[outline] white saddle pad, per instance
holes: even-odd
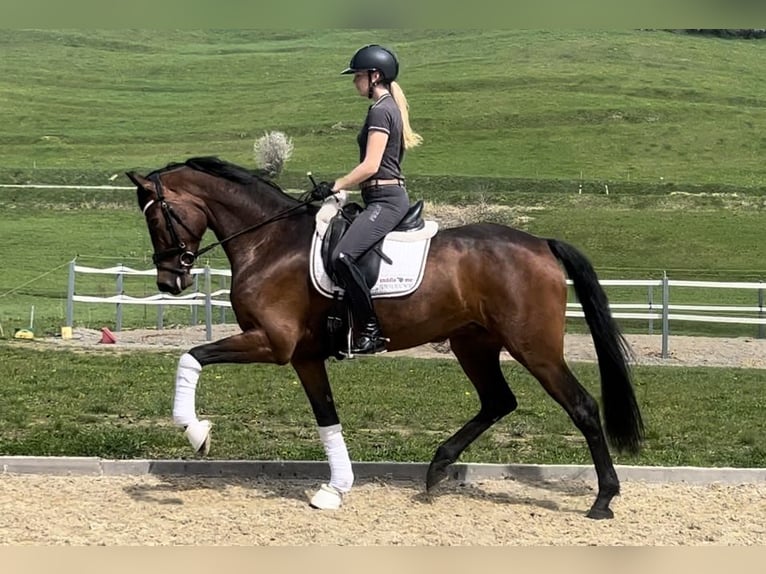
[[[415,231],[403,232],[391,232],[385,237],[381,246],[383,253],[392,260],[392,264],[388,264],[385,260],[381,261],[379,278],[370,291],[373,298],[404,296],[415,291],[421,285],[431,239],[438,230],[438,222],[426,220],[424,228]],[[320,293],[331,298],[334,291],[343,291],[340,287],[334,284],[325,270],[321,255],[322,242],[330,220],[345,202],[346,198],[345,194],[341,193],[326,200],[316,217],[317,226],[313,235],[310,258],[310,274],[313,285]]]

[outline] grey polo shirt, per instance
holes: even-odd
[[[381,131],[389,135],[378,172],[370,179],[388,179],[403,178],[400,167],[404,152],[403,133],[403,124],[400,111],[393,97],[389,94],[385,94],[377,101],[370,106],[363,126],[357,137],[357,141],[360,149],[360,163],[365,159],[368,137],[368,132],[373,131]]]

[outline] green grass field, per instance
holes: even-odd
[[[176,353],[133,353],[48,351],[2,342],[0,370],[0,455],[34,455],[172,458],[192,455],[182,433],[171,424],[173,381],[177,358]],[[758,467],[766,466],[766,422],[762,415],[766,400],[761,371],[746,369],[636,367],[634,374],[636,393],[647,428],[646,446],[640,456],[614,456],[620,464]],[[329,363],[328,368],[348,447],[354,461],[429,461],[438,445],[479,410],[474,390],[454,360],[384,358]],[[266,365],[218,365],[204,369],[197,396],[198,414],[215,422],[212,457],[221,459],[324,460],[314,418],[293,369]],[[585,441],[564,412],[520,366],[507,363],[503,371],[519,401],[519,408],[474,443],[461,458],[463,462],[568,464],[591,463]],[[584,386],[598,398],[600,393],[596,366],[578,363],[572,367]]]

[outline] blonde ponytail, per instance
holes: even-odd
[[[413,131],[409,121],[409,108],[408,103],[403,91],[397,81],[392,81],[390,87],[391,93],[400,111],[402,117],[404,145],[407,150],[415,147],[421,144],[423,139],[419,134]]]

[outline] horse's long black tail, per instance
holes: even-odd
[[[606,435],[613,446],[620,451],[638,452],[644,437],[644,426],[632,385],[628,361],[632,353],[610,311],[607,297],[589,260],[576,248],[562,241],[547,239],[550,249],[563,266],[573,283],[576,295],[581,305],[593,339],[599,365]]]

